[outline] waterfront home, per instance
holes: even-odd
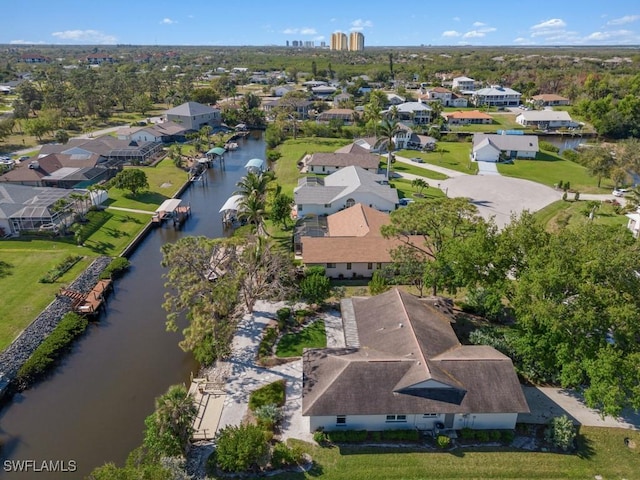
[[[181,125],[187,130],[198,131],[204,126],[216,127],[222,123],[221,112],[219,109],[215,108],[195,102],[187,102],[165,111],[162,118],[166,122],[173,122]]]
[[[570,114],[566,111],[538,110],[531,111],[522,111],[516,118],[516,122],[526,127],[535,128],[541,130],[549,130],[563,128],[575,128],[579,126],[579,123],[572,120]]]
[[[473,161],[480,161],[497,162],[504,159],[523,158],[534,159],[539,150],[538,137],[534,135],[520,135],[492,134],[476,133],[473,137],[471,157]]]
[[[437,301],[428,302],[396,288],[374,297],[357,297],[341,300],[341,309],[347,340],[347,348],[306,349],[303,355],[302,415],[310,418],[310,431],[414,429],[425,431],[468,428],[477,429],[514,429],[519,413],[528,413],[529,409],[511,360],[491,346],[461,344],[451,326],[452,318],[445,305]]]
[[[496,85],[475,91],[471,97],[471,100],[474,105],[478,107],[515,107],[521,104],[521,93],[510,88]]]

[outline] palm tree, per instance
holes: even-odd
[[[397,120],[393,119],[384,119],[380,125],[379,130],[381,137],[376,143],[376,148],[380,148],[386,141],[386,149],[388,153],[386,175],[387,182],[388,180],[389,182],[391,165],[394,161],[393,151],[395,150],[394,137],[402,130]]]
[[[423,179],[421,178],[416,178],[412,181],[411,185],[418,190],[418,195],[422,196],[422,193],[424,189],[429,187],[428,183]]]
[[[182,449],[183,454],[187,453],[190,440],[193,430],[193,422],[197,413],[197,409],[194,403],[194,399],[183,385],[175,385],[170,387],[167,392],[156,399],[156,419],[159,424],[159,428],[161,432],[168,432],[178,440]]]
[[[238,206],[238,218],[241,220],[246,220],[249,224],[254,225],[258,236],[263,236],[267,235],[265,224],[265,219],[266,209],[265,200],[258,195],[256,191],[243,197]]]
[[[211,148],[210,136],[212,131],[212,127],[208,125],[204,125],[199,131],[199,133],[201,137],[201,139],[207,143],[207,149]]]
[[[269,171],[267,172],[248,172],[237,184],[238,190],[233,194],[238,194],[247,197],[254,194],[263,201],[265,200],[269,182],[274,179],[273,172]]]

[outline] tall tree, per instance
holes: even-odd
[[[128,168],[119,172],[112,181],[113,187],[120,189],[129,190],[134,197],[141,190],[148,188],[149,186],[146,174],[142,169]]]
[[[600,188],[602,178],[610,177],[612,170],[616,164],[616,160],[612,153],[611,149],[600,144],[586,149],[581,153],[582,161],[587,167],[590,174],[597,177],[598,181],[597,187]]]
[[[376,148],[381,148],[384,144],[388,153],[387,159],[386,178],[389,182],[391,171],[391,164],[395,161],[393,152],[395,149],[395,145],[394,140],[396,136],[401,130],[401,128],[397,120],[391,119],[384,119],[381,124],[378,130],[381,137],[376,144]]]

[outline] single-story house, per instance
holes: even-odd
[[[341,93],[333,97],[333,106],[336,108],[341,108],[343,105],[348,104],[353,102],[353,95],[345,92],[346,93]]]
[[[539,150],[538,137],[534,135],[520,135],[492,134],[476,133],[473,137],[473,144],[471,157],[473,161],[480,161],[497,162],[502,159],[511,158],[535,158]]]
[[[292,85],[281,85],[279,86],[278,86],[273,89],[273,93],[275,97],[281,97],[288,93],[294,91],[296,86]]]
[[[553,107],[554,106],[566,106],[570,104],[570,99],[556,94],[540,94],[531,97],[528,101],[529,103],[533,103],[534,105],[546,107],[547,106]]]
[[[528,413],[529,409],[511,359],[488,345],[461,345],[451,325],[453,319],[444,300],[426,301],[396,288],[376,296],[366,298],[358,297],[341,300],[341,310],[346,328],[346,348],[306,349],[303,354],[302,415],[310,418],[310,431],[416,429],[423,431],[470,428],[475,429],[515,429],[518,413]]]
[[[73,217],[73,208],[62,210],[56,209],[56,202],[63,199],[69,202],[69,206],[79,205],[84,200],[74,198],[74,193],[86,194],[86,191],[46,187],[37,187],[9,184],[0,184],[0,237],[7,235],[18,235],[23,232],[43,230],[56,231],[64,224],[68,225]]]
[[[444,112],[443,115],[449,125],[459,125],[482,124],[492,124],[494,120],[489,114],[476,110],[471,111]]]
[[[60,153],[71,156],[75,159],[89,158],[95,154],[101,157],[105,166],[112,166],[121,165],[126,163],[135,164],[143,164],[148,163],[158,156],[162,154],[162,144],[158,142],[140,142],[133,140],[122,140],[108,135],[97,138],[89,139],[71,139],[65,144],[46,144],[41,147],[38,156],[39,158],[52,153]]]
[[[567,111],[539,110],[533,110],[531,111],[522,111],[516,118],[516,122],[526,127],[531,127],[542,130],[564,128],[574,128],[579,126],[578,122],[573,121],[570,115]]]
[[[384,212],[389,212],[396,209],[398,202],[398,194],[396,189],[390,187],[386,181],[384,175],[375,174],[356,166],[347,166],[325,177],[304,177],[299,179],[298,185],[294,190],[294,197],[297,217],[301,218],[307,215],[328,215],[360,203]]]
[[[510,88],[497,85],[481,89],[474,92],[471,98],[473,104],[478,107],[481,106],[486,106],[505,107],[509,106],[514,107],[520,105],[521,101],[521,93]]]
[[[342,168],[350,166],[356,166],[373,173],[377,173],[380,161],[380,157],[372,153],[331,153],[319,152],[311,155],[310,159],[306,163],[308,173],[325,174],[330,174]]]
[[[219,109],[206,105],[201,104],[197,102],[187,102],[164,112],[163,119],[166,122],[173,122],[181,125],[187,130],[198,131],[204,126],[209,126],[214,127],[218,126],[222,123],[221,112]]]
[[[325,111],[319,114],[315,120],[319,123],[328,123],[332,121],[332,120],[341,122],[344,125],[350,125],[355,122],[357,117],[356,113],[353,109],[341,108],[334,108]]]
[[[640,213],[636,212],[637,213],[630,213],[626,214],[627,218],[629,219],[627,224],[627,228],[633,233],[634,238],[638,238],[640,235]]]
[[[387,101],[389,105],[399,105],[406,102],[406,98],[396,94],[392,93],[388,93],[386,95],[387,97]]]
[[[125,127],[118,130],[117,135],[119,139],[126,140],[133,140],[137,142],[159,142],[164,143],[185,142],[187,130],[183,125],[170,121],[150,125],[141,127]]]
[[[333,278],[371,277],[375,270],[379,270],[392,263],[391,250],[401,245],[400,239],[392,238],[384,238],[380,231],[381,226],[390,223],[389,215],[359,203],[351,207],[325,217],[311,219],[311,223],[303,221],[296,230],[295,239],[296,254],[301,255],[305,266],[317,265],[325,267],[326,275]],[[416,237],[416,242],[424,242],[423,237]]]
[[[337,88],[332,86],[326,85],[319,85],[321,86],[311,87],[311,91],[314,96],[319,99],[324,99],[334,94],[337,90]]]

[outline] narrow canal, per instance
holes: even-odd
[[[141,444],[145,418],[154,410],[154,398],[165,392],[170,385],[189,381],[191,373],[196,371],[197,365],[192,356],[181,351],[177,344],[181,337],[180,333],[168,333],[165,329],[166,314],[161,307],[165,290],[160,248],[165,243],[190,235],[224,236],[219,210],[245,172],[244,165],[251,158],[265,158],[265,143],[259,133],[239,142],[240,149],[225,154],[225,170],[217,166],[208,170],[206,182],[195,182],[181,197],[192,205],[192,215],[178,232],[168,225],[151,232],[131,257],[132,267],[128,274],[116,282],[115,290],[107,302],[107,310],[76,345],[50,377],[14,398],[0,413],[0,442],[5,443],[1,454],[0,477],[20,479],[36,477],[40,479],[83,478],[94,468],[110,461],[122,466],[129,452]],[[4,471],[4,460],[34,460],[38,465],[45,461],[74,461],[78,470],[72,473],[13,473]]]

